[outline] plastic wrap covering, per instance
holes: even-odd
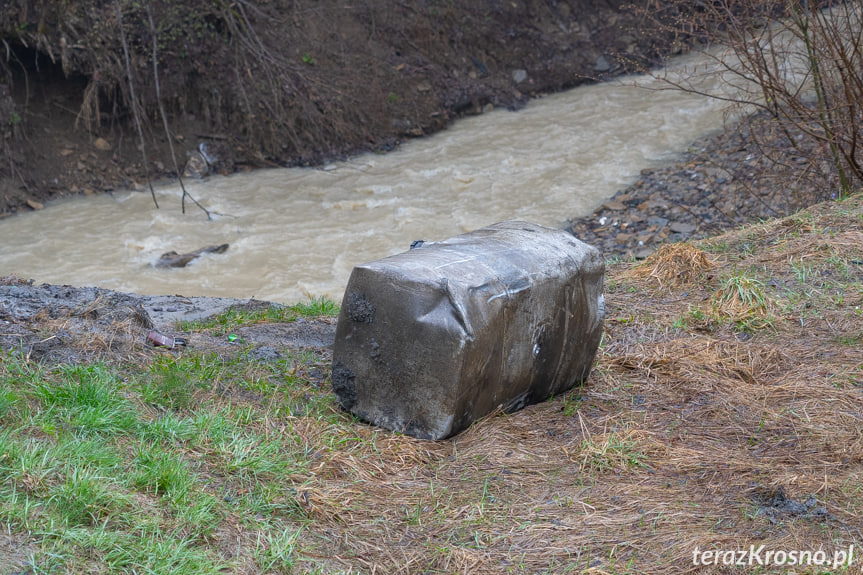
[[[334,391],[342,406],[366,421],[420,438],[441,439],[459,432],[479,418],[501,407],[510,412],[567,390],[587,378],[601,337],[604,308],[602,291],[604,262],[600,252],[563,231],[517,221],[508,221],[440,242],[419,244],[418,248],[354,268],[345,292],[336,333],[332,375]]]

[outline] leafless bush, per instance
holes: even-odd
[[[680,2],[665,6],[663,28],[675,30],[704,48],[704,53],[714,65],[709,73],[722,79],[717,83],[705,84],[703,75],[697,78],[692,74],[675,77],[666,74],[663,79],[676,88],[725,100],[749,112],[760,109],[773,125],[783,131],[793,146],[802,138],[810,139],[808,148],[817,150],[816,157],[810,157],[809,172],[821,176],[821,184],[829,184],[829,191],[838,188],[838,196],[846,196],[863,182],[863,167],[861,163],[861,130],[863,98],[863,11],[859,2],[810,2],[806,0],[716,0],[702,3]],[[674,10],[674,18],[667,18],[667,10]],[[658,19],[657,12],[649,16]]]

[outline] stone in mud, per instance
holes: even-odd
[[[210,174],[209,165],[204,156],[199,150],[191,153],[183,174],[184,177],[191,178],[201,179]]]
[[[669,224],[669,219],[657,216],[648,217],[647,224],[651,226],[663,227]]]
[[[604,55],[600,55],[597,59],[594,68],[595,71],[600,73],[612,71],[613,66]]]
[[[93,146],[97,149],[101,151],[108,151],[112,149],[112,145],[107,141],[100,137],[93,142]]]
[[[335,337],[332,376],[334,391],[342,406],[366,421],[420,438],[439,439],[451,436],[499,407],[510,412],[563,392],[588,377],[601,334],[604,309],[602,290],[604,263],[601,253],[564,231],[511,220],[440,242],[426,243],[415,249],[354,268],[345,293]]]
[[[672,232],[684,234],[692,233],[696,228],[696,226],[688,223],[675,221],[670,223],[669,228]]]
[[[626,205],[625,205],[620,201],[614,200],[610,200],[602,203],[602,208],[613,211],[618,211],[626,209]]]
[[[616,235],[615,240],[616,245],[625,245],[629,243],[635,237],[634,234],[630,233],[621,232]]]

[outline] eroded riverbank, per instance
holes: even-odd
[[[549,226],[564,226],[569,215],[586,214],[638,177],[639,169],[668,162],[697,137],[722,127],[722,103],[679,91],[645,90],[630,79],[583,87],[537,100],[515,114],[502,109],[458,122],[447,131],[408,144],[384,155],[364,155],[318,169],[304,168],[259,171],[227,178],[215,177],[186,186],[216,216],[212,222],[190,206],[185,216],[179,210],[180,189],[175,183],[157,190],[161,209],[155,210],[147,192],[124,192],[66,203],[2,222],[0,239],[8,248],[0,258],[3,270],[42,282],[100,286],[125,292],[255,298],[289,303],[310,295],[338,298],[354,265],[403,251],[415,240],[439,240],[508,219],[522,219]],[[225,253],[205,255],[183,269],[160,269],[152,266],[165,251],[190,252],[205,246],[231,244]],[[640,76],[639,84],[660,86],[662,81]],[[693,61],[686,57],[675,64],[681,72]]]

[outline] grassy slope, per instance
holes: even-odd
[[[679,573],[691,570],[694,548],[834,549],[863,544],[863,352],[863,196],[842,201],[818,205],[796,215],[735,231],[676,251],[663,251],[637,268],[627,262],[608,270],[606,332],[595,370],[584,388],[517,413],[487,418],[451,441],[423,442],[367,426],[337,408],[327,388],[309,375],[311,366],[327,363],[326,352],[307,352],[267,364],[188,351],[133,365],[102,364],[44,368],[7,357],[0,362],[0,521],[8,534],[28,544],[41,573],[58,566],[65,572],[240,573],[339,572],[468,573]],[[189,328],[223,332],[235,321],[286,319],[234,317]]]

